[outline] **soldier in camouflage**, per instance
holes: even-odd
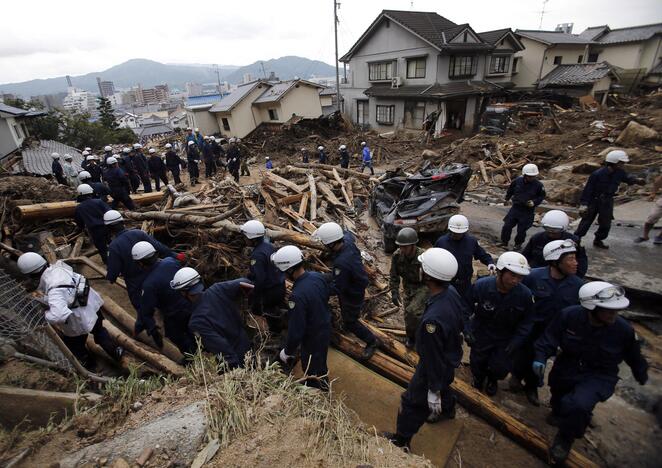
[[[425,309],[428,296],[428,292],[421,278],[418,256],[422,254],[424,250],[417,246],[418,236],[413,228],[406,227],[399,231],[396,238],[396,244],[400,247],[393,253],[390,274],[390,285],[393,305],[399,306],[404,302],[404,314],[407,339],[406,344],[409,348],[414,348],[416,331],[421,317]],[[403,302],[400,295],[400,286],[401,278],[404,294]]]

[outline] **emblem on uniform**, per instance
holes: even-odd
[[[290,309],[294,309],[295,307],[295,302],[293,301],[288,301],[288,305]]]
[[[336,276],[340,275],[341,271],[339,268],[336,268],[334,271]]]
[[[254,259],[251,260],[251,265],[255,265],[256,264],[256,260]]]
[[[493,304],[489,301],[486,301],[481,304],[483,309],[487,311],[491,311],[495,308]]]
[[[435,333],[436,331],[436,325],[433,323],[427,323],[425,326],[426,331],[431,334]]]

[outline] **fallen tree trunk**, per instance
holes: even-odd
[[[494,401],[462,380],[456,378],[451,386],[463,406],[487,420],[491,424],[544,460],[547,460],[548,450],[550,443],[544,435],[516,419],[504,410],[497,406]],[[408,385],[415,368],[377,351],[368,363],[391,379],[404,386]],[[410,359],[418,363],[418,356],[413,351],[404,356],[401,349],[405,346],[367,323],[369,327],[382,341],[384,347],[400,359]],[[334,343],[337,348],[355,358],[360,358],[363,348],[362,342],[337,333],[334,336]],[[567,467],[596,467],[597,465],[573,449],[566,462]],[[399,362],[401,366],[396,365],[393,361]]]
[[[320,169],[332,172],[334,168],[341,174],[347,177],[353,176],[365,180],[369,180],[373,177],[368,174],[364,174],[356,170],[340,168],[336,166],[324,164],[314,163],[307,164],[305,163],[296,163],[292,165],[295,167],[307,169]]]
[[[54,202],[20,206],[16,206],[13,211],[13,215],[16,221],[19,222],[65,218],[73,217],[77,203],[76,201],[65,201],[61,202]],[[135,195],[130,196],[137,205],[142,206],[158,202],[163,198],[163,192],[154,192],[145,194]]]

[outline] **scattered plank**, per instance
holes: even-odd
[[[308,173],[308,177],[310,192],[310,220],[313,221],[317,218],[317,196],[316,183],[312,174],[313,173]]]

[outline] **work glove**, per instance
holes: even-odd
[[[487,266],[488,270],[491,275],[495,275],[497,271],[496,265],[492,263]]]
[[[534,202],[532,200],[528,200],[526,203],[527,207],[532,208],[534,207]]]
[[[532,369],[533,373],[539,378],[538,386],[541,387],[544,385],[544,381],[545,367],[546,367],[545,363],[537,361],[534,361],[532,365]]]
[[[428,405],[432,415],[436,416],[442,413],[441,397],[440,392],[428,391],[427,397]]]
[[[157,328],[154,328],[154,329],[148,332],[148,333],[152,338],[159,349],[162,349],[164,344],[162,336],[159,332]]]
[[[581,205],[578,211],[578,214],[582,217],[586,215],[588,211],[588,206],[586,205]]]
[[[177,253],[175,258],[181,263],[184,263],[186,260],[186,256],[184,252],[179,252],[181,253]]]
[[[295,360],[295,356],[291,356],[286,354],[284,347],[280,352],[279,354],[279,358],[280,362],[286,366],[290,366],[294,361]]]
[[[399,292],[395,291],[393,291],[392,294],[392,302],[394,305],[399,307],[401,305],[401,301]]]
[[[463,333],[465,342],[466,342],[469,347],[471,347],[475,342],[475,338],[473,334],[470,330],[465,330]]]

